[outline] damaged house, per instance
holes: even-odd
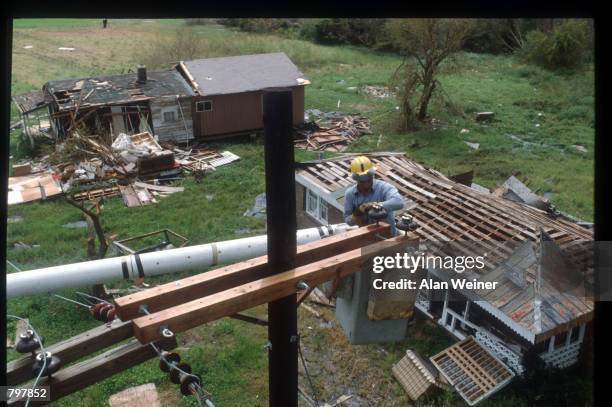
[[[470,281],[499,282],[495,289],[458,288],[449,283],[449,288],[442,290],[420,289],[413,306],[429,318],[433,319],[459,340],[475,339],[473,346],[482,347],[517,374],[523,370],[522,359],[527,351],[533,350],[549,365],[561,368],[576,364],[582,352],[590,353],[594,300],[587,293],[592,289],[593,273],[592,230],[561,214],[541,209],[462,184],[432,169],[426,168],[410,160],[402,153],[381,153],[368,155],[377,169],[377,177],[394,185],[406,200],[406,209],[420,227],[414,232],[420,237],[428,252],[443,255],[486,255],[485,266],[482,270],[471,269],[463,272],[462,277]],[[339,158],[301,163],[295,173],[299,227],[331,224],[343,221],[344,192],[354,183],[350,177],[350,162],[354,155],[345,155]],[[458,274],[434,267],[425,267],[424,272],[430,282],[448,282]],[[462,394],[471,403],[479,397],[472,399]]]
[[[35,111],[38,116],[46,116],[41,123],[48,123],[45,132],[51,137],[57,139],[66,136],[74,122],[83,125],[94,134],[111,134],[115,136],[122,132],[131,134],[147,131],[157,136],[159,140],[185,141],[193,137],[191,114],[191,98],[194,94],[191,88],[175,70],[169,70],[149,72],[143,67],[139,67],[137,73],[99,77],[51,81],[46,83],[41,91],[31,94],[30,99],[42,100]],[[14,98],[25,122],[30,122],[32,113],[25,108],[23,95]]]
[[[294,125],[304,122],[304,86],[309,83],[298,69],[284,53],[263,54],[203,59],[180,62],[171,69],[147,72],[146,67],[139,67],[136,73],[118,75],[51,81],[46,83],[41,90],[13,97],[21,117],[25,136],[34,145],[34,137],[43,136],[53,139],[63,138],[69,131],[74,122],[84,125],[94,134],[109,134],[116,136],[120,133],[134,134],[147,131],[157,137],[158,141],[185,142],[195,138],[202,139],[254,133],[263,130],[262,90],[271,87],[287,87],[293,90],[293,115]]]

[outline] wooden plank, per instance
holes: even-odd
[[[128,343],[112,349],[92,358],[61,369],[52,376],[51,381],[47,378],[41,379],[38,386],[49,386],[51,401],[54,401],[98,382],[150,359],[158,356],[154,349],[148,344],[140,344],[135,339]],[[177,345],[176,337],[157,342],[157,347],[166,350],[174,349]],[[47,402],[30,402],[30,406],[47,404]],[[20,402],[9,403],[10,406],[18,406]],[[32,383],[28,383],[27,387],[31,387]]]
[[[146,304],[149,312],[153,313],[186,302],[218,292],[265,277],[269,274],[267,267],[267,255],[227,266],[125,296],[115,299],[117,314],[121,320],[128,320],[142,316],[139,309],[141,304]],[[381,224],[379,225],[369,225],[302,245],[297,247],[296,266],[300,266],[329,257],[337,253],[355,249],[375,240],[377,234],[388,235],[390,226]]]
[[[105,324],[65,340],[49,346],[45,346],[45,350],[50,352],[60,358],[64,364],[72,362],[84,356],[105,348],[128,338],[132,337],[132,326],[131,322],[123,322],[116,319],[109,325]],[[35,377],[31,372],[32,360],[30,355],[21,358],[7,364],[7,385],[13,385],[18,384]]]
[[[140,188],[144,188],[150,190],[164,192],[168,192],[173,193],[178,192],[182,192],[184,191],[184,187],[173,187],[157,185],[147,184],[149,183],[140,182],[136,181],[133,185]]]
[[[399,248],[408,242],[414,240],[414,236],[398,236],[374,244],[362,249],[357,249],[299,267],[245,284],[192,301],[149,315],[134,319],[134,334],[142,344],[160,338],[160,327],[166,326],[174,332],[180,332],[203,324],[295,293],[297,282],[304,281],[310,286],[314,286],[337,277],[341,278],[361,270],[365,252],[369,256],[377,253],[384,249]]]

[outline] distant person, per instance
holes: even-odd
[[[104,29],[107,28],[107,19],[103,19],[103,27]]]
[[[368,217],[368,211],[376,205],[382,206],[387,212],[387,216],[385,220],[391,227],[392,236],[396,235],[396,228],[395,224],[394,211],[404,209],[404,202],[398,191],[393,185],[381,180],[374,180],[376,169],[368,158],[364,156],[359,156],[351,161],[351,176],[357,183],[356,185],[349,187],[345,194],[344,215],[345,222],[350,225],[354,225],[363,226],[369,224],[375,223],[376,221]]]

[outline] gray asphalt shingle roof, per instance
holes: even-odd
[[[294,86],[303,84],[297,78],[304,78],[303,74],[283,52],[204,59],[182,62],[198,85],[200,94],[205,95],[230,94],[258,90],[270,87],[283,87]]]

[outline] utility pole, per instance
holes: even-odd
[[[292,91],[286,88],[271,88],[263,91],[263,114],[265,141],[266,204],[267,210],[268,268],[275,273],[280,273],[294,267],[296,252],[296,232],[297,228],[294,161]],[[298,345],[296,293],[268,303],[269,375],[269,407],[297,407],[298,369],[297,349]]]

